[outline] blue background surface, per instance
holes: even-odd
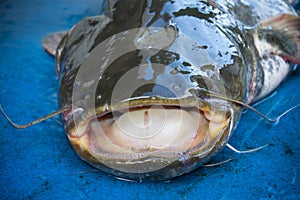
[[[134,199],[284,199],[300,199],[300,108],[283,117],[277,125],[267,123],[249,110],[244,114],[230,142],[235,147],[241,149],[252,148],[271,143],[268,147],[258,152],[239,156],[235,155],[227,149],[220,153],[215,162],[235,156],[236,160],[217,167],[203,168],[169,182],[158,182],[136,183],[121,181],[101,172],[92,172],[93,168],[78,158],[69,144],[62,127],[56,120],[49,120],[24,130],[17,130],[10,126],[1,115],[0,120],[0,199]],[[0,101],[9,116],[17,123],[25,123],[47,114],[57,109],[57,100],[58,83],[54,68],[54,59],[45,53],[41,46],[41,40],[43,36],[50,32],[69,29],[74,24],[84,17],[99,14],[101,10],[101,0],[53,0],[49,1],[33,0],[0,0]],[[288,108],[300,103],[300,71],[298,68],[273,95],[255,107],[269,116],[277,116]]]

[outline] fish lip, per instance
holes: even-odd
[[[67,130],[68,134],[67,134],[70,141],[77,154],[84,160],[98,168],[103,169],[103,164],[107,168],[111,169],[113,168],[122,172],[130,174],[137,173],[147,173],[148,171],[139,170],[139,166],[144,168],[151,164],[154,158],[162,164],[157,168],[174,167],[173,163],[187,163],[186,166],[189,166],[187,170],[191,170],[196,165],[193,160],[197,160],[197,166],[206,162],[221,149],[228,140],[231,134],[233,127],[233,111],[227,102],[223,102],[229,110],[230,114],[229,113],[228,121],[224,129],[220,132],[217,133],[218,137],[214,138],[211,144],[211,139],[209,134],[206,134],[202,142],[189,149],[180,151],[169,149],[166,152],[160,151],[156,154],[152,152],[137,152],[123,153],[121,157],[119,152],[111,152],[98,145],[95,139],[95,134],[91,128],[91,123],[98,118],[104,117],[110,114],[110,113],[118,111],[117,106],[102,110],[102,112],[88,119],[86,119],[84,133],[77,136],[74,136],[72,132],[76,131],[75,128]],[[216,104],[212,104],[217,100],[206,99],[207,104],[201,103],[201,109],[207,112],[213,108],[208,105],[210,104],[216,106]],[[152,102],[151,104],[144,104],[142,105],[133,103],[131,108],[142,108],[148,106],[159,105]],[[126,166],[125,169],[119,168],[115,166],[117,164],[112,165],[111,163],[117,163],[118,166]],[[178,106],[178,104],[169,102],[168,106]],[[156,169],[156,171],[160,171],[160,169]],[[179,169],[178,173],[181,173]],[[201,148],[203,146],[206,148]],[[74,123],[70,123],[74,125]]]

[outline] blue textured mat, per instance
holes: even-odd
[[[239,156],[233,161],[218,167],[203,168],[167,183],[163,182],[155,183],[133,183],[118,180],[101,172],[84,172],[94,169],[77,157],[69,144],[62,127],[56,120],[50,120],[23,130],[17,130],[11,127],[1,115],[0,120],[1,137],[0,142],[0,199],[156,199],[300,199],[300,108],[290,113],[274,126],[262,120],[256,114],[249,112],[245,113],[230,143],[239,149],[244,149],[256,147],[271,143],[268,147],[258,152]],[[83,17],[99,14],[101,6],[98,0],[54,0],[50,1],[30,0],[1,0],[0,5],[0,101],[10,117],[18,123],[24,123],[35,119],[57,109],[56,99],[58,87],[54,66],[54,59],[46,54],[41,47],[41,39],[46,33],[68,29]],[[300,70],[298,70],[268,99],[255,107],[270,116],[276,116],[290,107],[300,102]],[[230,151],[226,150],[220,154],[219,159],[233,157]]]

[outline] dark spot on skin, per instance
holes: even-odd
[[[186,67],[190,67],[192,65],[186,62],[183,62],[182,65]]]
[[[100,22],[98,21],[96,21],[88,20],[89,25],[94,27],[95,26]]]
[[[262,59],[266,60],[267,58],[268,60],[268,55],[266,54],[265,53],[262,57]]]
[[[193,47],[196,47],[194,48],[203,49],[208,49],[208,46],[207,45],[203,45],[203,46],[198,45]]]
[[[209,22],[212,23],[212,22],[211,18],[212,20],[216,15],[216,14],[212,12],[205,14],[207,13],[203,13],[198,10],[198,8],[193,8],[187,7],[187,8],[179,10],[179,11],[173,13],[173,14],[175,17],[186,16],[190,16],[195,17],[200,19],[204,19]]]
[[[80,37],[79,37],[75,40],[73,41],[72,45],[69,46],[74,46],[82,41],[84,37],[84,35],[80,35]]]
[[[220,51],[218,52],[218,56],[222,57],[222,55]]]
[[[171,19],[171,15],[169,13],[165,13],[161,16],[162,18],[165,22],[169,22]]]
[[[269,61],[268,64],[268,71],[271,73],[273,73],[274,68],[273,65],[272,61]]]

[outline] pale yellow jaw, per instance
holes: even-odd
[[[77,143],[81,148],[95,153],[95,155],[101,152],[108,152],[113,154],[124,153],[149,153],[155,151],[168,152],[183,152],[196,146],[199,148],[204,147],[220,134],[229,125],[229,119],[225,113],[204,112],[195,107],[184,108],[169,106],[167,107],[154,105],[154,106],[140,107],[128,110],[124,110],[119,112],[114,112],[104,116],[91,120],[89,124],[78,126],[77,131],[68,136],[70,140]]]
[[[119,110],[95,117],[88,121],[86,120],[76,125],[76,129],[72,129],[67,133],[71,143],[81,157],[85,160],[97,167],[101,168],[105,165],[108,170],[115,170],[126,173],[146,173],[156,171],[162,169],[175,162],[185,162],[184,160],[191,162],[194,158],[200,159],[208,155],[219,141],[230,125],[230,117],[227,116],[228,112],[222,111],[210,111],[206,107],[203,111],[196,107],[162,106],[158,105],[137,107],[127,109]]]

